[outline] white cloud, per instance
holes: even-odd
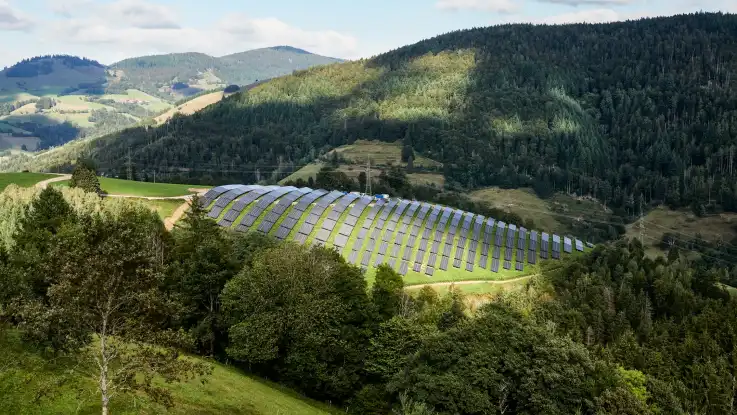
[[[632,4],[633,0],[537,0],[540,2],[556,4],[574,6],[590,5],[601,6],[620,6]]]
[[[108,64],[126,57],[150,54],[197,51],[217,56],[251,49],[285,44],[305,49],[311,52],[335,57],[356,56],[358,43],[354,37],[331,30],[307,30],[290,25],[276,18],[258,18],[236,13],[232,13],[218,22],[200,27],[181,26],[173,9],[141,0],[120,0],[101,5],[90,4],[81,8],[76,5],[90,0],[53,0],[52,10],[67,18],[54,20],[45,25],[44,38],[60,43],[77,53],[92,56]]]
[[[478,10],[505,13],[510,13],[515,12],[519,8],[521,1],[517,0],[437,0],[436,7],[442,10]]]
[[[31,18],[20,11],[14,8],[5,0],[0,0],[0,31],[29,31],[34,27],[34,23]]]

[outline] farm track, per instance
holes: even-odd
[[[465,280],[461,281],[441,282],[425,284],[414,284],[405,286],[405,288],[411,288],[411,289],[427,287],[435,287],[455,285],[479,284],[483,283],[494,284],[504,284],[518,282],[526,280],[538,275],[540,274],[536,274],[534,275],[529,275],[516,278],[512,279],[500,280]]]
[[[56,177],[44,180],[35,184],[36,187],[43,189],[47,187],[50,183],[63,181],[68,180],[70,180],[72,176],[68,174],[61,174]]]

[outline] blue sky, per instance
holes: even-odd
[[[737,0],[400,0],[349,1],[345,0],[282,0],[264,1],[240,0],[0,0],[0,66],[10,65],[20,59],[41,54],[70,54],[86,56],[107,64],[129,57],[148,54],[195,51],[218,56],[261,47],[285,44],[303,48],[315,53],[349,59],[367,57],[407,44],[453,30],[511,22],[556,23],[583,22],[602,22],[699,11],[721,11],[737,13]]]

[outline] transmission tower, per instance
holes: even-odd
[[[365,192],[368,196],[372,194],[371,187],[371,175],[370,158],[370,154],[367,160],[366,173],[366,185]]]
[[[133,179],[132,163],[131,156],[131,150],[129,145],[128,149],[127,164],[127,179],[132,181]]]

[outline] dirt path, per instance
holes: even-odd
[[[185,202],[181,205],[173,212],[171,216],[164,219],[165,228],[169,231],[171,231],[178,220],[185,214],[191,203],[192,195],[186,197]],[[202,197],[208,189],[189,189],[192,190],[198,190],[198,196]]]
[[[415,289],[416,288],[422,288],[426,286],[433,287],[445,286],[454,285],[462,285],[483,283],[496,284],[501,284],[512,283],[526,280],[538,275],[540,274],[536,274],[532,275],[524,276],[512,279],[504,280],[471,280],[448,282],[442,282],[425,284],[411,285],[406,286],[405,288]]]
[[[35,184],[36,187],[43,189],[47,187],[50,183],[62,181],[69,180],[71,179],[71,175],[67,174],[61,174],[56,177],[44,180]]]

